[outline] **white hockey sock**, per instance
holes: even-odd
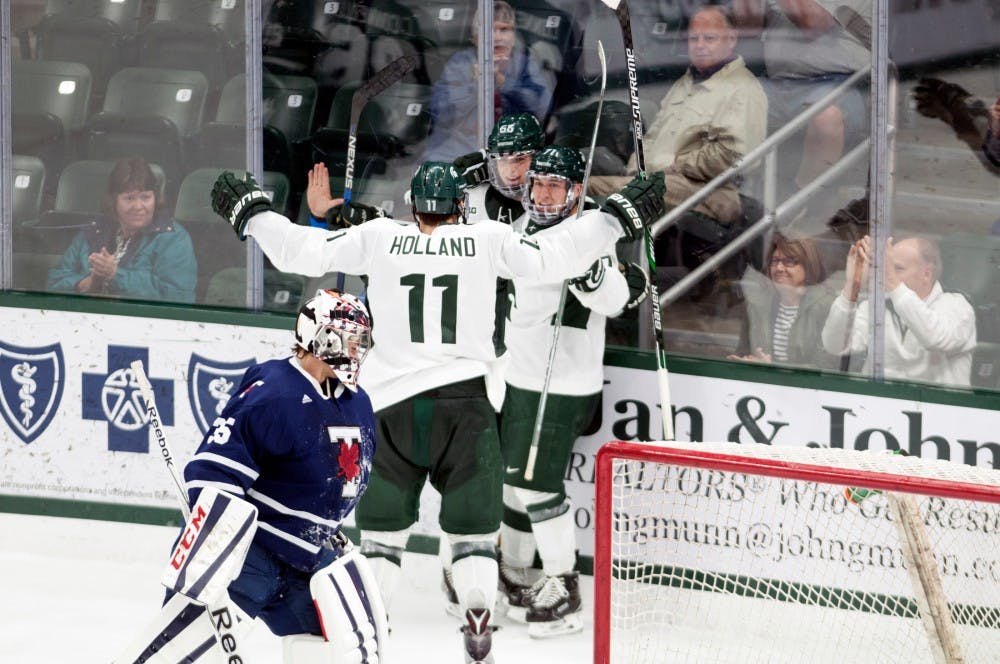
[[[483,554],[495,550],[495,536],[473,536],[478,538],[489,537],[489,539],[470,540],[468,536],[459,536],[449,535],[455,558],[452,563],[453,582],[463,613],[473,604],[472,608],[486,608],[493,612],[496,599],[499,573],[496,559]]]
[[[386,611],[391,614],[391,601],[401,577],[401,560],[408,537],[408,531],[362,531],[361,553],[366,556],[379,588],[381,592]]]
[[[532,567],[536,550],[535,537],[531,532],[527,532],[513,528],[502,523],[500,541],[503,560],[508,566],[521,568]]]
[[[573,570],[575,563],[575,550],[576,546],[575,529],[572,511],[568,510],[552,518],[532,523],[535,538],[545,574],[549,576],[564,574]]]
[[[501,523],[500,540],[500,546],[503,559],[506,564],[512,567],[528,568],[533,564],[536,550],[534,535],[530,530],[525,531],[511,526],[506,523]],[[524,523],[530,523],[528,514],[520,498],[519,491],[513,487],[505,485],[503,489],[503,500],[505,509],[516,514],[523,519]]]

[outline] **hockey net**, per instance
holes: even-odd
[[[601,448],[597,460],[594,575],[595,591],[595,663],[722,662],[1000,662],[1000,471],[886,453],[729,443],[677,443],[647,444],[612,442]]]

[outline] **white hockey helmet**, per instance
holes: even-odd
[[[314,297],[307,301],[300,309],[297,317],[295,335],[298,346],[321,359],[330,366],[339,380],[350,389],[356,390],[359,369],[371,346],[371,319],[366,306],[355,296],[334,290],[319,290]]]

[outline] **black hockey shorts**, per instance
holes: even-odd
[[[492,533],[498,529],[502,512],[502,469],[495,413],[486,396],[484,379],[480,377],[429,390],[376,412],[377,449],[367,490],[356,509],[357,524],[362,530],[395,531],[408,529],[418,518],[420,494],[427,479],[442,496],[439,523],[444,532],[462,535]]]

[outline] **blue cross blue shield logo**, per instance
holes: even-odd
[[[0,342],[0,412],[11,429],[26,444],[31,443],[47,428],[58,408],[65,382],[65,367],[61,344],[33,348],[21,347]]]
[[[240,383],[246,370],[256,362],[252,359],[237,362],[220,362],[192,353],[188,368],[188,382],[189,400],[195,420],[202,434],[207,433],[210,424],[219,416]]]

